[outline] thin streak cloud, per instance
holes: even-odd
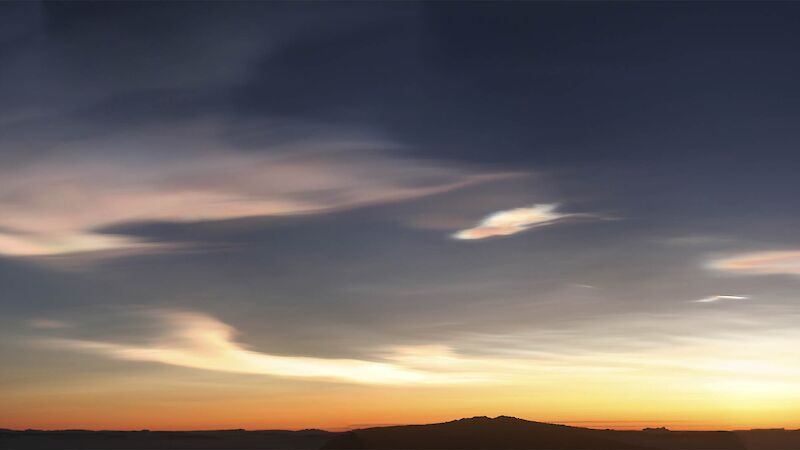
[[[41,318],[33,319],[28,322],[31,327],[41,329],[60,329],[67,328],[72,326],[72,324],[64,321],[56,320]]]
[[[713,295],[707,297],[696,300],[693,301],[696,303],[713,303],[722,301],[735,300],[746,300],[751,298],[747,296],[735,295]]]
[[[566,214],[557,212],[558,204],[539,204],[528,207],[517,208],[495,212],[486,217],[473,227],[461,230],[453,234],[454,239],[465,240],[477,240],[501,236],[508,236],[532,229],[549,225],[567,217],[573,216],[576,214]]]

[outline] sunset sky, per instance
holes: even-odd
[[[5,3],[0,11],[0,428],[93,429],[348,428],[384,424],[434,422],[478,415],[501,415],[595,427],[637,428],[662,425],[678,429],[775,427],[800,428],[800,88],[800,2],[335,3],[224,2]]]

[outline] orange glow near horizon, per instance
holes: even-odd
[[[158,311],[157,322],[164,329],[146,344],[127,344],[53,338],[42,342],[53,351],[52,358],[67,357],[57,383],[34,370],[37,380],[26,380],[21,368],[19,382],[0,392],[0,427],[16,429],[142,429],[161,430],[313,428],[336,430],[391,424],[435,423],[464,417],[508,415],[536,421],[602,428],[633,429],[664,426],[674,429],[800,428],[800,397],[792,333],[773,333],[756,340],[729,336],[722,340],[704,339],[642,351],[577,353],[466,355],[446,346],[428,345],[382,349],[382,358],[364,359],[311,358],[262,353],[237,342],[237,330],[211,316],[198,313]],[[51,332],[60,333],[62,329],[48,322]]]
[[[73,387],[36,392],[18,392],[4,395],[4,411],[0,420],[0,427],[15,429],[117,429],[121,430],[286,429],[320,428],[333,431],[385,425],[433,423],[467,417],[508,415],[530,420],[596,428],[635,429],[664,426],[677,430],[723,430],[757,428],[799,428],[800,408],[797,403],[755,398],[737,405],[719,395],[702,394],[703,389],[690,389],[680,393],[670,385],[599,382],[592,386],[572,385],[581,380],[568,380],[563,384],[553,380],[529,387],[448,387],[444,388],[329,385],[316,383],[303,389],[300,383],[285,383],[276,391],[274,386],[263,386],[251,376],[240,376],[233,388],[218,383],[189,378],[194,388],[159,387],[156,379],[129,379],[126,389],[101,382],[91,386],[80,383]]]
[[[81,429],[90,430],[113,430],[130,431],[141,430],[164,431],[191,431],[237,429],[253,430],[284,429],[288,430],[319,429],[330,431],[344,431],[361,428],[388,426],[440,423],[467,417],[476,417],[477,413],[427,414],[423,412],[391,413],[384,417],[371,413],[363,417],[349,415],[353,420],[341,421],[341,410],[328,414],[302,414],[298,417],[284,418],[265,412],[259,418],[232,406],[229,411],[212,407],[213,414],[208,414],[204,411],[195,411],[183,416],[169,414],[165,417],[157,419],[151,414],[144,412],[132,414],[108,414],[73,416],[69,418],[44,418],[34,412],[30,415],[16,414],[16,419],[4,420],[0,428],[21,430],[28,429],[51,430]],[[725,431],[749,429],[768,429],[773,428],[800,429],[800,423],[784,419],[751,421],[747,420],[687,420],[676,418],[640,420],[610,419],[589,419],[546,415],[538,416],[506,413],[487,415],[493,417],[500,415],[517,417],[526,420],[598,429],[639,430],[649,427],[665,427],[674,431]],[[219,417],[221,412],[229,412],[229,417]]]

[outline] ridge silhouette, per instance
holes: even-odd
[[[772,439],[753,439],[753,432],[707,431],[670,431],[665,428],[637,431],[602,430],[531,421],[507,416],[490,417],[480,416],[434,424],[378,427],[354,430],[333,437],[323,448],[327,450],[362,449],[386,450],[415,449],[425,450],[442,449],[520,449],[543,450],[626,450],[635,449],[668,450],[731,450],[765,448],[800,449],[800,432],[784,432],[776,438],[775,433],[771,434]]]
[[[597,430],[523,420],[515,417],[503,416],[493,418],[479,416],[435,424],[380,427],[350,431],[334,438],[325,445],[322,449],[502,449],[594,449],[598,450],[615,449],[639,449],[643,447],[631,444],[613,441],[599,434]]]

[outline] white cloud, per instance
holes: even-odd
[[[710,303],[729,300],[746,300],[750,298],[748,296],[734,295],[714,295],[696,300],[693,302],[700,303]]]
[[[207,315],[197,313],[161,311],[157,316],[165,326],[164,333],[148,345],[131,345],[97,341],[62,339],[48,341],[54,345],[84,351],[94,352],[118,359],[159,363],[177,366],[216,371],[298,378],[307,378],[366,384],[386,384],[393,385],[416,384],[453,384],[488,381],[485,375],[475,372],[465,372],[460,370],[479,366],[457,356],[448,347],[436,346],[404,347],[391,350],[384,362],[353,359],[341,359],[295,356],[281,356],[250,350],[235,341],[235,329]]]
[[[152,248],[154,244],[135,237],[109,234],[98,230],[120,223],[154,221],[185,222],[329,212],[334,210],[411,199],[443,192],[498,177],[400,157],[391,152],[391,144],[374,138],[310,132],[310,137],[249,152],[229,150],[213,122],[134,132],[128,136],[115,136],[72,144],[51,157],[32,161],[8,161],[0,166],[0,255],[23,256],[65,255],[81,252]]]
[[[748,275],[771,275],[775,274],[796,275],[800,275],[800,250],[784,250],[779,251],[749,252],[714,260],[709,263],[709,267],[716,270],[737,274]]]
[[[452,237],[462,240],[475,240],[498,236],[506,236],[511,235],[535,228],[552,224],[559,220],[567,217],[574,216],[574,214],[563,214],[556,211],[558,204],[540,204],[531,206],[495,212],[481,220],[476,226],[456,232]]]

